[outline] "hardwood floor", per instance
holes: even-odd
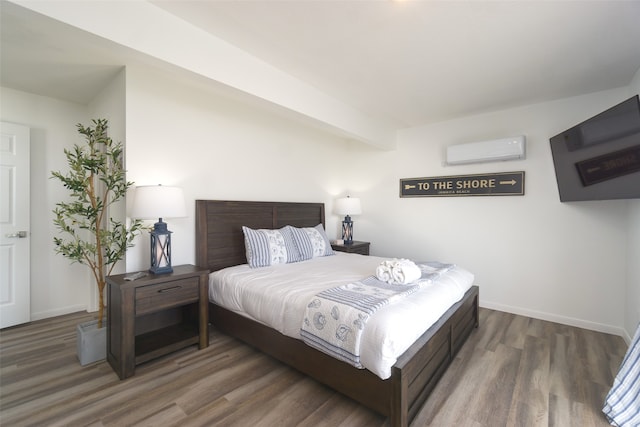
[[[75,356],[75,324],[92,318],[89,314],[79,313],[0,330],[0,424],[4,426],[234,426],[389,426],[384,418],[250,348],[212,329],[209,348],[198,351],[195,346],[138,366],[134,377],[121,381],[105,361],[81,368]],[[622,338],[605,334],[481,308],[479,328],[474,331],[411,426],[608,426],[600,409],[627,348]]]

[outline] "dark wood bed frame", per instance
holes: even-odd
[[[389,418],[392,427],[404,427],[409,425],[473,329],[478,326],[478,286],[473,286],[458,303],[453,306],[402,355],[392,369],[392,376],[384,381],[368,370],[355,368],[308,346],[301,341],[284,335],[270,328],[210,303],[210,320],[215,329],[241,340]],[[244,240],[241,227],[277,229],[287,225],[299,227],[310,227],[325,222],[324,203],[260,202],[196,200],[196,258],[198,266],[214,271],[227,267],[246,263]]]

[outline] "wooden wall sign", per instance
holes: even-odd
[[[509,195],[524,195],[524,171],[513,172],[467,175],[400,179],[400,197],[432,197],[455,196],[486,196]]]

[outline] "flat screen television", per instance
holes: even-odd
[[[640,99],[637,95],[559,134],[550,139],[551,148],[560,198],[561,202],[593,200],[628,199],[640,198]]]

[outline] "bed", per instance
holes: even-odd
[[[391,370],[391,377],[384,380],[367,369],[358,369],[264,325],[210,302],[210,321],[216,330],[237,338],[383,415],[389,417],[391,426],[408,426],[419,410],[473,329],[478,326],[478,286],[472,286],[457,303],[450,308],[398,358]],[[212,272],[228,267],[246,264],[246,259],[242,226],[258,229],[277,229],[287,225],[295,227],[311,227],[325,223],[324,203],[269,202],[196,200],[196,257],[198,266],[209,268]]]

